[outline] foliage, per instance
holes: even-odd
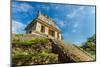
[[[58,61],[58,55],[53,53],[41,52],[40,52],[36,53],[38,52],[34,53],[22,52],[18,52],[14,54],[12,54],[12,59],[14,64],[19,65],[26,65],[31,63],[27,63],[30,62],[32,63],[30,64],[46,64],[53,63],[57,63]],[[19,64],[19,63],[20,63],[21,64]]]
[[[22,65],[31,59],[32,55],[26,52],[20,52],[16,51],[16,53],[12,53],[12,63],[16,65]]]
[[[41,37],[37,38],[33,38],[30,40],[23,40],[19,38],[13,38],[12,40],[12,44],[15,45],[31,45],[39,43],[43,44],[48,43],[49,43],[49,40],[46,38]]]
[[[23,36],[25,34],[15,34],[15,36]]]
[[[82,48],[92,55],[95,55],[96,53],[95,54],[96,50],[96,39],[94,34],[93,36],[87,39],[87,41],[80,47]]]

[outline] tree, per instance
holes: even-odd
[[[80,47],[82,48],[92,55],[95,55],[96,51],[96,35],[94,34],[93,36],[88,38],[87,41]]]

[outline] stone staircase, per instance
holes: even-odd
[[[54,50],[56,53],[58,53],[58,54],[61,53],[60,55],[63,55],[62,58],[60,61],[63,61],[63,62],[81,62],[81,61],[93,61],[94,59],[89,54],[77,46],[75,45],[71,45],[71,44],[65,44],[63,42],[55,39],[51,39],[52,43],[54,44],[53,46],[54,46]],[[66,61],[67,58],[69,58],[68,61]],[[70,59],[71,61],[69,61]],[[58,50],[57,50],[58,49]],[[58,51],[58,52],[57,51]]]

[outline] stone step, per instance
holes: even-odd
[[[79,59],[78,61],[93,61],[94,59],[83,50],[81,50],[77,45],[77,47],[74,45],[68,44],[64,44],[63,42],[55,40],[52,41],[56,42],[57,46],[59,46],[60,49],[63,49],[64,52],[67,52],[65,53],[71,55],[74,60],[74,56],[75,57]],[[75,61],[77,61],[76,59]]]

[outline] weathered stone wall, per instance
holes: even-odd
[[[45,34],[49,35],[48,34],[49,30],[48,27],[45,26]]]
[[[36,31],[41,32],[41,25],[38,21],[36,24]]]

